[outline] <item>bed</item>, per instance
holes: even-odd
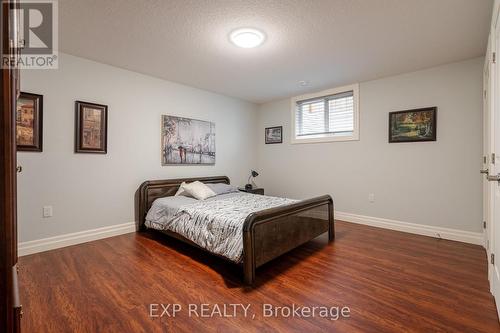
[[[284,201],[280,204],[275,197],[275,207],[254,211],[244,218],[240,229],[241,255],[238,259],[208,250],[208,251],[243,267],[244,284],[250,285],[254,284],[256,268],[315,238],[320,235],[327,232],[329,242],[333,241],[335,236],[333,209],[333,200],[328,194],[310,199],[298,201]],[[166,229],[160,230],[152,225],[150,220],[146,224],[146,218],[155,200],[173,196],[183,182],[190,182],[199,181],[205,184],[230,184],[229,178],[225,176],[209,177],[144,181],[138,189],[136,198],[138,207],[138,227],[139,231],[150,229],[160,232],[202,249],[207,250],[197,239],[193,240],[178,232]],[[237,202],[234,197],[240,198],[245,202],[263,202],[265,198],[247,197],[259,195],[245,193],[246,196],[235,194],[231,196],[223,197],[226,201],[230,200]],[[202,210],[203,205],[188,206]],[[265,201],[273,201],[272,196]],[[213,205],[207,200],[206,205]]]

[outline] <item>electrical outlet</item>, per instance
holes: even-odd
[[[43,217],[45,218],[52,217],[53,215],[53,210],[52,206],[44,206],[43,209]]]
[[[375,195],[374,193],[370,193],[368,196],[369,203],[370,201],[372,204],[375,200]]]

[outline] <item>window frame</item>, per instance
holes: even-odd
[[[354,84],[321,91],[297,96],[291,98],[291,144],[314,143],[328,142],[351,141],[359,141],[359,83]],[[351,91],[353,92],[353,130],[352,134],[345,135],[323,134],[319,134],[318,136],[312,137],[296,138],[296,112],[297,102],[312,99],[319,99],[326,96],[345,93]]]

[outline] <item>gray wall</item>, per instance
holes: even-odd
[[[290,99],[260,105],[258,127],[258,183],[264,187],[267,194],[301,198],[328,193],[333,196],[337,211],[427,225],[477,232],[481,232],[482,208],[481,178],[478,171],[481,167],[482,135],[482,77],[483,57],[467,61],[368,82],[360,83],[360,141],[290,145]],[[438,106],[437,142],[388,144],[388,112],[428,106]],[[284,125],[284,144],[264,145],[264,127]],[[368,194],[375,193],[375,202],[369,203]]]
[[[19,238],[21,242],[134,221],[133,194],[143,180],[212,175],[228,175],[235,185],[245,184],[249,169],[255,168],[261,173],[256,182],[265,187],[268,194],[303,198],[325,193],[332,194],[338,211],[477,232],[481,231],[481,180],[478,171],[481,167],[482,107],[482,58],[360,84],[360,141],[290,145],[290,99],[261,105],[258,112],[253,104],[67,55],[61,54],[60,69],[43,71],[28,70],[23,72],[22,91],[44,94],[44,153],[18,153],[18,159],[24,170],[18,181]],[[217,160],[215,166],[160,166],[160,118],[163,113],[216,121]],[[73,154],[75,99],[109,105],[108,155]],[[438,107],[438,142],[427,143],[387,144],[387,114],[391,111],[434,105]],[[284,125],[284,143],[280,145],[264,145],[264,126]],[[53,218],[42,218],[43,205],[53,205]],[[368,202],[368,193],[375,193],[375,203]]]
[[[255,134],[256,130],[256,106],[239,100],[161,80],[75,57],[61,54],[59,70],[27,70],[22,73],[22,91],[44,95],[44,142],[43,153],[18,153],[18,161],[24,168],[18,179],[19,241],[27,241],[134,221],[134,193],[143,180],[216,175],[228,175],[234,184],[243,185],[251,167],[255,168],[256,154]],[[160,120],[162,114],[177,115],[216,122],[216,166],[161,166],[160,155]],[[74,100],[81,100],[109,105],[108,155],[73,153],[74,137]],[[55,212],[53,218],[42,218],[43,205],[52,205]]]

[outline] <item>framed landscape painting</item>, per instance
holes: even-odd
[[[265,128],[265,144],[277,144],[282,143],[282,133],[283,129],[282,126],[277,126],[275,127],[271,127]]]
[[[107,154],[107,131],[108,107],[105,105],[76,101],[75,104],[75,153],[92,153]]]
[[[162,159],[162,165],[211,165],[215,164],[215,123],[211,122],[187,118],[165,115],[163,115],[161,121],[161,137]]]
[[[425,108],[394,112],[389,112],[389,143],[410,142],[432,141],[436,141],[437,129],[437,107]]]
[[[31,93],[21,92],[17,101],[16,114],[16,143],[18,151],[23,151],[42,152],[43,126],[43,96]]]

